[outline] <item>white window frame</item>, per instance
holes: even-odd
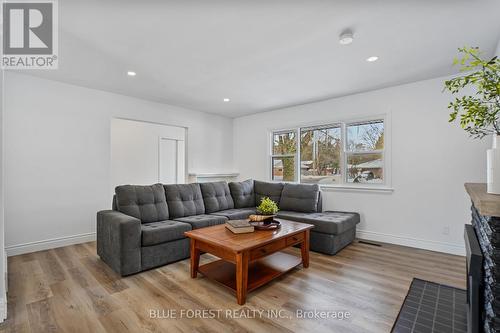
[[[342,154],[344,169],[343,180],[344,184],[353,184],[357,185],[359,183],[348,182],[348,155],[355,155],[381,154],[383,163],[382,166],[383,174],[381,183],[362,183],[362,185],[367,186],[371,186],[378,185],[385,186],[386,182],[386,171],[385,148],[386,150],[385,139],[384,142],[384,148],[380,150],[357,150],[349,151],[347,147],[347,129],[349,126],[353,126],[378,122],[382,121],[384,128],[384,140],[385,138],[385,132],[386,124],[385,119],[381,118],[375,118],[375,119],[360,121],[354,121],[343,123],[343,154]]]
[[[392,167],[391,152],[391,117],[390,113],[377,115],[348,119],[329,121],[318,123],[311,123],[277,129],[269,129],[269,156],[268,160],[270,164],[269,169],[269,180],[273,182],[273,158],[280,157],[295,157],[294,183],[300,183],[300,168],[301,164],[300,157],[300,144],[301,130],[308,129],[314,129],[314,127],[335,127],[337,126],[341,128],[341,140],[342,144],[341,157],[341,182],[338,184],[320,184],[321,188],[326,189],[357,190],[374,190],[384,192],[392,192],[391,165]],[[348,155],[353,153],[368,154],[381,153],[383,164],[383,178],[381,183],[349,183],[347,180],[347,159]],[[380,150],[352,152],[347,150],[347,126],[377,121],[383,121],[384,127],[384,148]],[[274,134],[287,133],[288,132],[295,132],[297,148],[295,154],[281,155],[273,155]]]
[[[297,160],[297,153],[300,148],[300,139],[297,135],[295,128],[291,130],[276,130],[271,132],[270,141],[271,139],[270,146],[270,180],[275,181],[273,178],[274,165],[273,164],[273,159],[278,158],[289,157],[293,157],[295,158],[294,181],[292,182],[297,182],[298,177],[299,177],[296,166]],[[296,153],[290,154],[274,154],[274,135],[289,133],[292,133],[295,132],[296,144]]]

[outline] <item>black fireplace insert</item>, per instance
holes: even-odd
[[[472,225],[465,225],[465,231],[464,236],[465,240],[466,254],[467,282],[467,311],[468,333],[476,333],[483,332],[484,323],[483,322],[483,310],[482,312],[484,302],[483,277],[483,256],[476,233]]]

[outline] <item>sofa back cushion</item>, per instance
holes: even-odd
[[[292,211],[309,213],[318,211],[318,203],[320,198],[319,194],[320,194],[319,186],[316,184],[293,184],[285,183],[283,189],[279,206],[280,210]]]
[[[264,197],[268,197],[279,205],[284,183],[274,183],[258,181],[254,181],[255,203],[256,207],[260,205],[261,201]]]
[[[230,190],[227,182],[222,181],[218,182],[200,183],[200,186],[205,206],[205,211],[207,214],[223,210],[230,209],[234,209],[234,203],[230,193]]]
[[[168,220],[169,216],[165,193],[163,185],[159,184],[146,186],[134,185],[124,185],[116,187],[115,191],[116,195],[116,206],[117,210],[127,215],[140,219],[142,223],[158,222],[159,221]]]
[[[233,182],[229,183],[230,190],[234,203],[234,208],[242,208],[255,207],[254,181],[251,179],[240,182]]]
[[[205,208],[203,198],[199,184],[174,184],[172,185],[164,185],[169,214],[170,219],[185,217],[194,215],[205,214]]]

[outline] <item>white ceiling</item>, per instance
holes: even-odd
[[[451,63],[458,47],[465,45],[478,46],[491,56],[500,37],[500,0],[301,0],[219,0],[147,1],[59,0],[60,29],[59,48],[59,69],[55,71],[30,71],[33,75],[232,117],[395,85],[454,73]],[[339,46],[338,35],[346,28],[351,28],[355,35],[354,43],[348,46]],[[373,64],[364,60],[374,54],[381,58]],[[134,78],[125,75],[129,69],[138,73]],[[232,99],[228,104],[221,101],[226,97]]]

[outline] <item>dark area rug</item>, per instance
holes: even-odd
[[[467,332],[466,306],[466,291],[464,290],[432,282],[414,278],[402,306],[391,332],[396,333],[463,333]]]

